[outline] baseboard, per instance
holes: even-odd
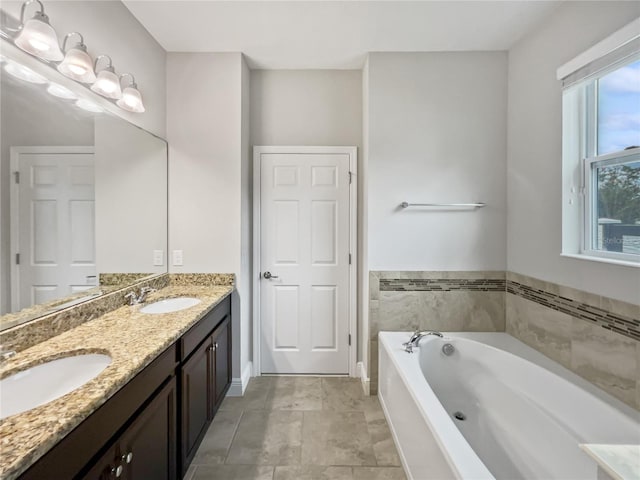
[[[227,396],[234,397],[239,397],[243,396],[251,377],[252,367],[252,362],[248,362],[243,371],[240,379],[236,377],[232,379],[231,385],[227,393]]]
[[[361,385],[366,396],[370,395],[370,380],[367,374],[366,369],[363,362],[357,362],[357,375],[361,380]]]

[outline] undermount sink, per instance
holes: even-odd
[[[139,312],[150,314],[159,314],[175,312],[189,308],[201,303],[200,299],[188,297],[178,297],[157,301],[141,308]]]
[[[100,374],[111,362],[111,357],[104,354],[83,354],[53,360],[16,373],[0,381],[0,419],[27,411],[56,399],[80,387]]]

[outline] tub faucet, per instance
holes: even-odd
[[[142,287],[140,290],[140,294],[136,295],[135,291],[132,291],[125,295],[125,299],[128,299],[130,307],[136,305],[143,303],[146,299],[147,294],[156,291],[156,289],[149,287]]]
[[[412,335],[408,341],[403,344],[407,353],[413,353],[413,348],[417,346],[419,342],[423,337],[433,335],[438,337],[443,338],[443,334],[439,332],[435,331],[415,331]]]

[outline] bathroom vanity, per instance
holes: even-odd
[[[182,478],[231,383],[231,286],[198,286],[170,285],[153,294],[149,301],[186,294],[202,300],[200,304],[182,311],[157,315],[143,313],[139,307],[124,306],[28,349],[30,358],[20,362],[21,352],[15,358],[18,363],[31,364],[63,352],[70,355],[82,351],[100,351],[111,356],[113,362],[96,378],[73,392],[49,403],[6,419],[0,425],[0,432],[6,442],[0,462],[2,478],[41,479],[45,478],[68,479],[173,479]],[[65,345],[74,345],[70,350],[65,350]]]

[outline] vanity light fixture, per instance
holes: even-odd
[[[49,23],[49,17],[45,14],[43,3],[39,0],[28,0],[22,4],[20,20],[20,31],[14,41],[15,45],[24,51],[39,58],[49,61],[59,61],[63,60],[64,56],[59,46],[57,36],[55,31]],[[26,7],[33,3],[38,3],[40,8],[30,20],[24,23],[24,16]]]
[[[86,111],[94,113],[100,113],[105,112],[103,108],[91,101],[83,98],[79,98],[75,103],[76,106]]]
[[[93,62],[90,56],[88,55],[86,46],[82,35],[78,32],[73,32],[66,35],[63,44],[63,49],[65,52],[64,60],[58,65],[57,69],[64,75],[76,81],[83,83],[92,84],[97,80],[93,68]],[[80,40],[74,47],[67,50],[66,46],[68,39],[76,34]]]
[[[56,83],[51,83],[47,88],[47,92],[52,95],[59,98],[70,100],[74,100],[78,98],[77,95],[70,90],[63,86]]]
[[[131,77],[131,81],[129,85],[122,90],[122,97],[115,103],[121,108],[127,111],[137,113],[141,113],[145,112],[145,108],[143,104],[141,95],[137,88],[133,75],[129,73],[125,73],[120,76],[120,82],[123,77],[127,76]]]
[[[43,84],[47,83],[47,79],[43,76],[24,66],[18,63],[12,61],[8,61],[4,67],[5,71],[14,77],[27,82],[38,84]]]
[[[95,83],[91,86],[91,90],[109,99],[120,99],[122,96],[122,92],[119,79],[114,70],[111,57],[107,55],[101,55],[97,57],[94,65],[97,76]],[[98,63],[103,58],[108,59],[108,65],[98,72]]]

